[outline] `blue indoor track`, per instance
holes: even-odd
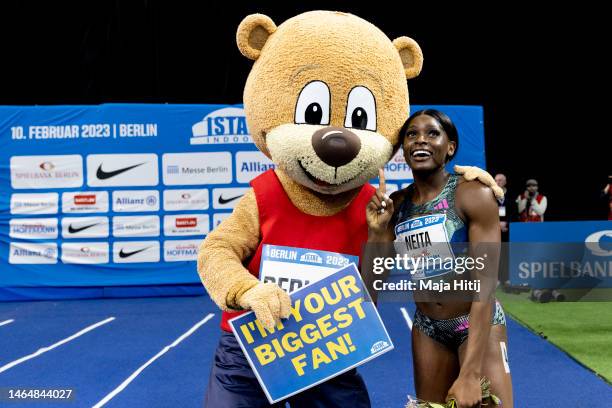
[[[185,297],[19,302],[0,303],[0,388],[74,389],[74,397],[71,401],[53,402],[0,402],[0,406],[104,407],[202,407],[212,358],[219,336],[220,312],[207,296]],[[612,387],[551,344],[509,319],[508,324],[510,366],[513,377],[515,407],[603,407],[612,401]],[[370,390],[373,407],[403,407],[409,394],[414,395],[409,321],[415,309],[411,303],[403,311],[400,303],[384,303],[378,307],[395,346],[393,350],[359,368]]]

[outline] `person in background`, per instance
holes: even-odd
[[[495,174],[495,183],[504,191],[504,197],[497,200],[499,213],[502,247],[500,253],[500,259],[499,282],[503,284],[504,291],[510,284],[508,266],[508,252],[505,243],[509,242],[509,224],[510,218],[509,213],[509,209],[506,204],[507,187],[506,189],[507,180],[506,176],[501,173]]]
[[[545,213],[547,206],[547,198],[538,192],[538,182],[534,179],[529,179],[526,183],[526,189],[516,200],[518,207],[519,221],[524,222],[543,222]],[[547,288],[543,289],[533,289],[530,296],[531,300],[542,303],[546,303],[552,300],[562,301],[566,299],[562,293],[555,289],[553,290]]]
[[[612,175],[608,175],[608,182],[604,189],[602,191],[602,198],[605,198],[607,202],[608,208],[608,220],[612,220]]]
[[[547,198],[538,192],[538,182],[534,179],[529,179],[526,183],[526,189],[516,200],[518,207],[519,221],[524,222],[540,222],[544,221],[544,214],[547,208]]]
[[[509,222],[508,209],[506,206],[506,201],[507,187],[506,189],[507,180],[506,176],[501,173],[495,174],[495,181],[498,186],[502,189],[504,193],[504,197],[502,199],[498,199],[499,212],[501,235],[501,239],[503,243],[508,241],[509,226],[508,225]]]

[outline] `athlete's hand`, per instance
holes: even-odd
[[[245,292],[237,301],[238,305],[245,309],[249,309],[255,312],[257,319],[261,322],[263,326],[269,330],[274,328],[281,318],[288,318],[290,314],[290,309],[291,301],[289,295],[277,285],[273,283],[259,283]]]
[[[460,374],[451,387],[448,392],[446,400],[455,399],[457,408],[464,408],[481,407],[482,393],[480,379],[476,376],[469,376]]]
[[[388,224],[390,221],[394,211],[393,202],[386,194],[386,185],[384,173],[383,169],[379,169],[379,186],[372,197],[366,208],[366,219],[370,233],[379,234],[384,234],[387,230]]]

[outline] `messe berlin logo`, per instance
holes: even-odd
[[[604,230],[590,234],[585,240],[585,244],[588,249],[596,256],[607,257],[612,255],[612,236],[612,230]],[[602,244],[607,243],[608,245],[605,246],[609,249],[602,248]],[[608,240],[602,240],[603,237],[608,238]]]
[[[192,126],[192,135],[189,143],[193,145],[200,144],[225,144],[252,143],[247,126],[245,114],[243,108],[231,107],[227,107],[209,113],[203,119]]]

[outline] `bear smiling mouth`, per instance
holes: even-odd
[[[301,162],[302,161],[298,160],[298,163],[300,167],[309,179],[314,183],[319,186],[325,187],[338,186],[349,183],[350,182],[357,178],[360,174],[355,175],[355,176],[343,183],[337,184],[328,183],[328,182],[321,180],[317,178],[309,172]],[[335,172],[337,173],[337,168],[335,168]]]

